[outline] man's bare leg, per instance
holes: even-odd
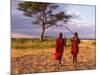
[[[73,62],[75,69],[77,69],[77,56],[73,58],[73,59],[74,64]]]
[[[74,61],[75,59],[73,55],[73,57],[73,63],[74,65]]]
[[[59,60],[59,64],[61,64],[61,60]]]

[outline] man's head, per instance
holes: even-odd
[[[62,38],[62,32],[60,32],[59,35],[60,38]]]
[[[75,31],[74,36],[78,36],[78,33],[76,32]]]

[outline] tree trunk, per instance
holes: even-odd
[[[44,39],[44,34],[45,30],[46,18],[47,20],[45,10],[44,8],[41,14],[42,18],[43,18],[42,21],[42,28],[41,39],[39,40],[43,41]]]
[[[42,28],[42,31],[40,40],[43,41],[44,40],[44,36],[45,28]]]

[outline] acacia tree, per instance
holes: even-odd
[[[22,2],[18,4],[18,9],[22,11],[24,11],[24,15],[26,16],[33,17],[34,18],[32,23],[36,24],[34,25],[39,25],[40,26],[42,30],[41,35],[41,40],[42,42],[44,38],[44,34],[45,30],[49,28],[50,27],[55,26],[53,25],[58,26],[59,26],[58,22],[60,21],[63,22],[67,22],[69,18],[73,17],[71,15],[67,15],[62,11],[59,10],[59,12],[55,12],[56,9],[59,8],[59,5],[52,3],[47,3],[33,2]]]

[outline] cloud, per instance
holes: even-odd
[[[76,25],[77,26],[86,26],[87,25],[85,21],[84,20],[74,19],[70,19],[68,23],[68,24],[72,26]]]
[[[13,38],[31,38],[33,37],[28,35],[17,33],[12,33],[11,36]]]
[[[76,18],[80,17],[80,12],[76,12],[68,11],[65,13],[68,15],[72,15],[74,17],[78,17]]]
[[[75,12],[74,15],[76,16],[80,16],[80,12]]]
[[[68,15],[72,15],[73,16],[72,20],[71,18],[67,24],[68,24],[68,25],[77,27],[78,26],[90,26],[94,24],[90,21],[88,21],[82,18],[83,17],[80,12],[76,11],[78,12],[67,11],[66,14]]]

